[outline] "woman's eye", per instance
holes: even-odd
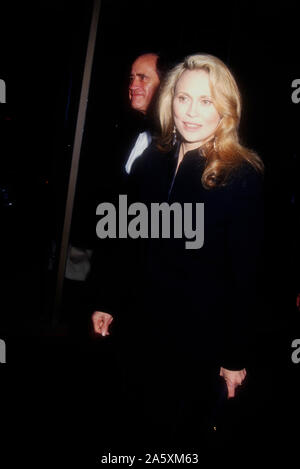
[[[202,104],[207,105],[211,104],[212,102],[209,100],[204,99],[200,102],[202,102]]]
[[[187,101],[187,97],[185,96],[179,96],[178,98],[180,102],[186,102]]]

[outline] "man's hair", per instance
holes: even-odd
[[[238,129],[241,113],[241,98],[237,84],[232,74],[226,65],[219,58],[206,54],[199,54],[186,57],[184,61],[175,66],[167,75],[162,85],[158,101],[158,113],[161,130],[161,134],[158,140],[158,147],[163,150],[168,151],[172,148],[172,136],[174,127],[173,112],[173,99],[177,82],[185,70],[205,70],[208,74],[210,87],[214,105],[221,117],[220,122],[213,136],[208,138],[201,147],[201,151],[208,160],[202,178],[203,187],[211,188],[226,182],[227,178],[233,169],[243,161],[247,161],[258,171],[263,171],[263,164],[258,155],[240,144],[238,134]]]
[[[165,54],[159,51],[141,50],[134,58],[131,63],[132,63],[140,57],[146,55],[153,55],[157,57],[156,66],[156,71],[158,75],[161,84],[164,79],[171,68],[174,64],[169,61]],[[147,115],[149,127],[150,127],[153,133],[157,133],[158,128],[157,115],[156,117],[157,102],[159,94],[159,86],[155,93],[147,110]]]
[[[165,77],[166,73],[171,69],[174,64],[175,63],[171,63],[171,62],[163,52],[159,51],[148,50],[144,50],[139,52],[132,61],[132,63],[140,57],[146,55],[152,55],[157,56],[156,69],[158,75],[161,82]]]

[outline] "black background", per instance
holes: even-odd
[[[13,205],[1,207],[1,337],[7,342],[7,365],[0,365],[3,401],[8,403],[5,433],[14,439],[28,437],[27,457],[33,457],[37,450],[34,441],[53,446],[52,456],[76,438],[83,439],[85,425],[90,429],[119,394],[109,388],[105,377],[113,373],[108,365],[112,342],[95,346],[72,332],[64,322],[54,332],[48,325],[51,314],[56,271],[49,272],[48,265],[52,242],[57,242],[56,262],[61,233],[79,97],[92,8],[92,2],[56,1],[15,2],[13,6],[1,7],[0,51],[0,78],[6,81],[7,104],[0,104],[1,131],[0,185],[6,189]],[[174,63],[190,53],[205,52],[218,56],[229,65],[237,79],[243,97],[242,141],[261,155],[266,167],[266,248],[265,305],[258,329],[257,373],[254,382],[256,421],[248,435],[248,444],[255,433],[253,450],[269,440],[269,450],[276,443],[276,451],[290,452],[298,434],[297,378],[300,366],[291,362],[291,342],[300,335],[295,299],[299,286],[299,140],[300,106],[291,102],[292,81],[300,76],[299,55],[299,7],[296,2],[230,1],[225,2],[117,1],[102,0],[95,56],[79,172],[78,192],[73,214],[80,210],[81,197],[88,197],[90,170],[99,171],[99,182],[108,165],[101,142],[114,124],[126,113],[128,74],[132,61],[141,51],[158,50]],[[93,451],[88,451],[88,458],[101,453],[101,439],[95,438]],[[28,423],[33,420],[35,431],[28,436]]]

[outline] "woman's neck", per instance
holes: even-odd
[[[179,161],[182,161],[183,158],[186,153],[190,151],[194,150],[200,146],[196,144],[193,144],[195,145],[189,143],[183,142],[182,142],[180,146],[179,155]]]
[[[176,174],[177,172],[179,167],[184,157],[184,156],[188,150],[187,148],[186,150],[186,146],[184,142],[182,142],[179,149],[177,165],[176,170]]]

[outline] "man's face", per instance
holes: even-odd
[[[153,54],[146,54],[137,58],[133,64],[131,69],[129,89],[129,98],[132,109],[134,109],[145,114],[158,87],[160,82],[156,67],[157,56]]]

